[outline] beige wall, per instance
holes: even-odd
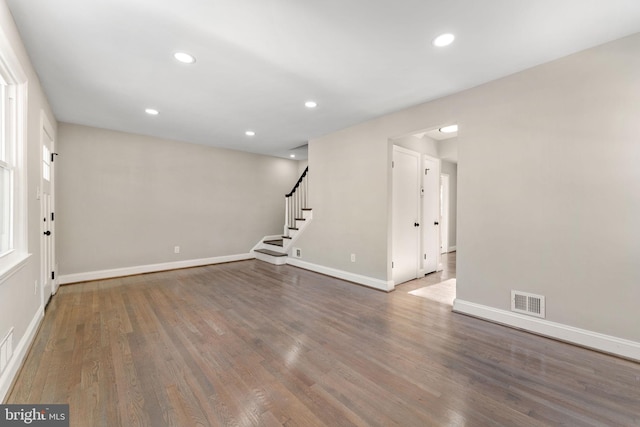
[[[640,215],[640,145],[637,140],[640,128],[640,35],[635,35],[549,63],[455,95],[421,105],[310,141],[311,197],[315,219],[298,242],[305,261],[382,280],[390,280],[390,157],[388,138],[451,123],[459,123],[458,150],[458,299],[509,311],[511,288],[547,296],[547,320],[640,342],[636,304],[640,299],[640,269],[636,268],[640,253],[637,219]],[[348,252],[359,252],[358,263],[349,263]]]
[[[310,141],[309,146],[309,165],[312,176],[310,182],[310,201],[314,217],[308,228],[295,244],[302,249],[302,260],[310,263],[368,277],[378,281],[387,282],[392,280],[391,267],[391,169],[392,147],[399,135],[406,135],[437,127],[447,123],[456,123],[459,115],[454,98],[449,97],[383,117]],[[357,262],[350,262],[350,253],[355,253]]]
[[[308,160],[301,160],[297,162],[298,164],[298,169],[297,174],[298,172],[298,177],[301,175],[308,166]]]
[[[547,320],[640,342],[640,318],[637,313],[637,303],[640,299],[640,271],[637,267],[640,251],[638,220],[640,216],[640,143],[640,55],[640,35],[636,35],[580,53],[481,87],[469,94],[469,104],[485,106],[468,111],[461,122],[459,170],[458,246],[461,262],[458,268],[459,299],[508,310],[511,288],[547,296]]]
[[[296,161],[81,126],[61,123],[59,127],[58,194],[58,247],[60,270],[62,275],[178,261],[248,253],[264,235],[281,234],[284,222],[284,196],[297,180],[298,165]],[[182,247],[180,254],[174,254],[175,245]]]
[[[27,76],[28,94],[27,105],[28,109],[26,142],[27,194],[27,250],[31,255],[24,267],[11,277],[0,283],[0,340],[14,327],[13,344],[15,353],[13,358],[18,358],[22,355],[17,353],[21,348],[26,352],[29,344],[28,340],[29,326],[38,323],[32,323],[42,312],[40,290],[34,292],[35,281],[40,281],[40,238],[41,234],[40,201],[36,198],[37,188],[40,184],[41,152],[40,138],[41,126],[41,113],[45,114],[55,130],[56,122],[28,56],[23,46],[12,18],[4,1],[0,1],[0,27],[17,57],[20,64]],[[10,371],[6,370],[0,381],[0,402],[11,382]]]
[[[296,243],[302,250],[302,259],[319,265],[386,280],[386,253],[380,250],[386,248],[387,210],[387,178],[378,172],[386,170],[388,138],[369,138],[367,134],[362,134],[357,130],[349,129],[324,138],[321,143],[312,142],[309,146],[309,203],[313,211],[313,220]],[[350,261],[351,253],[356,254],[356,264]]]
[[[458,155],[458,142],[457,137],[446,139],[438,142],[438,156],[442,159],[453,163],[457,163]]]
[[[412,135],[392,139],[393,144],[416,152],[438,158],[439,156],[438,147],[438,143],[434,140],[425,135],[419,138]]]

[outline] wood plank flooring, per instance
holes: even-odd
[[[450,256],[447,270],[403,285],[387,294],[285,265],[275,266],[255,260],[63,286],[52,300],[43,323],[7,403],[70,403],[71,426],[537,426],[546,425],[591,426],[640,426],[640,364],[631,362],[450,312],[451,306],[407,293],[455,276],[455,256]]]

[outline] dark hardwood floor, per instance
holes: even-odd
[[[387,294],[289,266],[275,266],[255,260],[63,286],[51,302],[44,321],[7,403],[70,403],[71,426],[353,426],[529,426],[544,425],[591,426],[640,426],[640,364],[565,344],[454,313],[449,305],[407,293],[455,276],[455,255],[448,257],[449,269],[403,285]]]

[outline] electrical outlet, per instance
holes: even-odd
[[[356,254],[353,254],[352,252],[350,259],[351,257],[351,262],[356,262]]]
[[[293,248],[293,256],[296,258],[301,258],[301,249],[299,248]]]
[[[180,246],[174,246],[174,253],[176,254],[180,253]]]

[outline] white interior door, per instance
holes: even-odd
[[[420,155],[415,152],[394,146],[393,157],[392,182],[392,274],[395,285],[418,277],[420,245],[420,201]]]
[[[447,253],[449,246],[449,199],[450,183],[448,174],[441,174],[441,192],[440,190],[441,216],[440,226],[441,234],[441,240],[440,253]]]
[[[441,269],[440,260],[440,172],[440,160],[429,156],[423,156],[423,167],[424,171],[423,178],[424,197],[423,198],[423,265],[424,273],[427,274]]]
[[[41,135],[42,147],[41,176],[40,196],[41,206],[42,229],[41,240],[41,292],[42,304],[46,305],[54,292],[55,269],[54,218],[53,175],[53,148],[54,142],[52,129],[43,115],[43,123]]]

